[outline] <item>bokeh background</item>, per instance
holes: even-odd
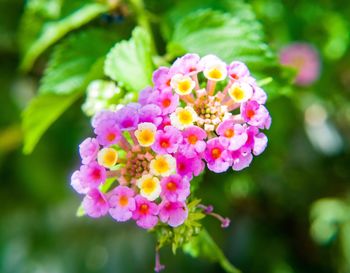
[[[320,78],[308,87],[293,86],[288,95],[275,97],[266,104],[274,121],[268,134],[270,144],[264,154],[254,160],[250,168],[238,173],[229,172],[222,175],[206,175],[198,194],[205,203],[215,204],[218,212],[231,218],[233,222],[228,229],[222,230],[214,219],[205,219],[204,224],[230,260],[245,273],[350,273],[350,152],[349,148],[350,132],[350,2],[346,0],[329,1],[325,0],[313,1],[251,0],[251,4],[265,31],[268,44],[276,50],[296,41],[308,42],[318,50],[321,62]],[[69,185],[69,179],[72,172],[79,164],[77,146],[84,137],[90,134],[89,119],[81,112],[82,99],[72,106],[47,132],[31,155],[22,155],[21,111],[35,94],[45,63],[45,55],[30,73],[24,74],[19,72],[18,27],[24,9],[25,1],[13,0],[0,0],[0,201],[0,273],[27,273],[128,272],[151,272],[154,264],[154,237],[132,224],[117,224],[110,218],[95,220],[83,217],[78,219],[75,214],[80,201]],[[160,256],[167,267],[165,272],[223,272],[219,265],[204,260],[191,258],[180,251],[174,257],[169,249],[163,249]],[[165,5],[177,5],[176,1],[149,1],[145,5],[151,11],[157,12]],[[123,18],[117,18],[114,23],[123,25]]]

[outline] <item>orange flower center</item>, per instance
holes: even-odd
[[[176,189],[176,184],[174,182],[170,181],[169,181],[166,186],[166,188],[170,191],[175,191]]]
[[[147,204],[143,204],[139,207],[141,208],[139,209],[142,214],[147,214],[149,209],[149,206]]]
[[[197,136],[195,135],[190,135],[188,138],[189,143],[192,144],[196,144],[196,143],[198,140]]]
[[[163,148],[167,148],[171,145],[170,144],[168,140],[162,140],[160,143],[161,147]]]
[[[116,137],[114,133],[108,133],[106,137],[108,141],[113,141]]]
[[[237,79],[236,80],[239,78],[237,74],[233,73],[230,75],[233,79]]]
[[[211,154],[214,159],[218,159],[221,155],[221,150],[218,148],[214,148],[213,150],[212,148]]]
[[[123,207],[127,205],[128,203],[128,197],[124,195],[120,197],[119,201],[119,205]]]
[[[255,111],[251,109],[247,110],[246,114],[248,118],[252,118],[255,114]]]
[[[166,108],[170,106],[171,102],[171,100],[167,98],[162,101],[162,106]]]
[[[228,138],[232,138],[234,135],[234,130],[232,129],[227,129],[224,134],[224,136]]]

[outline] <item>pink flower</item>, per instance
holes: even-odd
[[[71,185],[76,192],[80,194],[86,194],[89,190],[89,188],[86,183],[84,185],[84,181],[82,181],[80,173],[78,170],[74,172],[71,177]]]
[[[135,193],[132,189],[126,186],[118,186],[112,190],[109,194],[108,202],[109,202],[110,207],[109,212],[112,217],[119,222],[123,222],[128,220],[132,217],[132,213],[135,209],[136,208],[135,201],[133,197]]]
[[[185,201],[188,196],[189,196],[190,192],[190,186],[189,179],[186,177],[182,177],[179,175],[175,174],[168,177],[163,178],[161,181],[161,189],[162,187],[161,196],[162,198],[172,202],[179,201]]]
[[[250,73],[246,65],[243,63],[239,61],[233,61],[228,67],[228,76],[233,80],[238,80],[242,78],[247,77],[251,74]]]
[[[140,120],[139,118],[139,123],[149,122],[155,124],[157,127],[162,121],[162,117],[160,117],[162,111],[160,108],[160,107],[155,104],[147,104],[149,105],[142,106],[139,110],[139,114]]]
[[[192,158],[200,154],[205,150],[206,144],[204,140],[207,136],[206,132],[201,128],[196,126],[190,126],[185,129],[182,133],[183,139],[183,144],[181,145],[181,149],[180,149],[182,154],[189,158]]]
[[[239,124],[235,124],[235,122],[231,119],[224,121],[220,123],[216,130],[217,134],[220,136],[229,140],[229,144],[228,149],[232,151],[236,150],[243,146],[247,140],[248,137],[243,126]]]
[[[253,90],[254,88],[253,96],[252,94],[251,100],[254,100],[260,104],[265,104],[265,103],[267,99],[267,95],[264,90],[256,85],[253,85]]]
[[[182,136],[179,130],[172,126],[165,126],[164,131],[159,129],[156,133],[155,142],[152,146],[152,148],[156,153],[161,154],[165,154],[174,153],[176,152],[178,147],[182,140]]]
[[[119,126],[120,129],[128,131],[136,129],[137,125],[139,121],[139,117],[137,108],[132,106],[124,106],[123,108],[119,109],[116,113],[116,121]]]
[[[262,153],[265,149],[267,145],[268,140],[265,134],[261,133],[257,127],[251,126],[249,128],[248,126],[247,132],[248,138],[244,146],[252,150],[254,155],[256,156]]]
[[[100,126],[104,123],[108,123],[110,120],[112,123],[116,121],[116,113],[112,111],[106,110],[102,110],[98,112],[97,112],[92,119],[92,124],[93,128],[96,128]]]
[[[241,114],[244,120],[245,121],[250,125],[260,128],[265,129],[263,128],[269,129],[269,128],[271,124],[271,118],[268,111],[264,106],[253,100],[251,100],[241,105]]]
[[[187,54],[177,59],[176,59],[172,66],[171,65],[170,71],[173,75],[178,74],[187,75],[191,75],[196,74],[204,69],[199,65],[200,58],[199,55],[195,54]]]
[[[84,164],[88,164],[92,161],[96,159],[99,149],[99,145],[97,140],[94,138],[86,138],[79,146],[79,152],[82,159],[82,163]]]
[[[244,147],[240,149],[232,152],[231,154],[233,161],[232,165],[232,169],[236,171],[239,171],[249,166],[253,158],[253,157],[250,150]]]
[[[298,73],[297,74],[295,81],[296,84],[302,86],[307,86],[311,84],[317,80],[319,76],[320,72],[320,59],[319,55],[317,51],[314,47],[307,43],[295,43],[287,46],[281,50],[280,55],[280,62],[284,65],[296,68]]]
[[[169,116],[164,116],[162,121],[160,125],[158,127],[159,130],[163,130],[166,128],[164,127],[171,126],[171,120]]]
[[[154,90],[151,86],[147,87],[140,92],[138,101],[142,106],[146,105],[150,103],[154,103],[154,97],[155,93],[158,93],[158,91]]]
[[[132,218],[135,220],[137,225],[142,228],[147,229],[153,228],[158,222],[158,216],[157,218],[158,210],[158,205],[154,203],[149,201],[145,198],[139,195],[138,194],[135,198],[136,204],[136,208],[133,212]]]
[[[152,78],[155,88],[164,91],[171,91],[171,87],[170,84],[172,75],[167,67],[159,67],[158,69],[154,71]]]
[[[265,149],[267,145],[268,140],[265,134],[261,133],[260,133],[256,135],[255,134],[254,141],[253,154],[256,156],[260,155]]]
[[[227,170],[231,164],[232,160],[230,152],[228,151],[228,147],[229,143],[227,141],[226,145],[222,145],[226,142],[218,137],[216,138],[211,139],[207,142],[207,146],[206,149],[204,153],[204,158],[207,162],[208,168],[213,171],[218,173],[223,172]]]
[[[72,175],[70,181],[71,181],[70,184],[74,190],[78,193],[82,194],[86,194],[89,190],[89,187],[81,180],[80,171],[75,171]]]
[[[172,227],[176,227],[184,223],[184,222],[188,216],[188,211],[185,203],[183,202],[172,202],[164,200],[159,206],[159,217],[162,222],[167,223]]]
[[[202,161],[201,157],[197,157],[189,158],[185,157],[183,154],[179,153],[175,155],[176,160],[177,172],[179,175],[189,177],[187,178],[192,179],[193,175],[197,176],[204,170],[205,166],[204,162]]]
[[[121,140],[122,136],[122,133],[120,129],[116,123],[111,121],[109,121],[99,125],[94,131],[97,136],[97,141],[103,146],[109,146],[117,143]]]
[[[161,108],[163,116],[171,113],[175,111],[176,108],[179,104],[179,96],[176,94],[172,94],[172,92],[170,91],[163,91],[165,92],[160,92],[158,95],[157,101],[157,105]]]
[[[82,204],[83,210],[84,208],[85,213],[91,217],[96,218],[106,215],[108,211],[109,207],[105,197],[99,190],[95,189],[91,189],[84,198]]]
[[[94,161],[86,165],[82,165],[80,169],[80,179],[81,183],[80,184],[82,188],[96,188],[106,180],[106,170],[96,162]]]

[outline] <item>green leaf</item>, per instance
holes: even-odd
[[[90,29],[70,36],[61,43],[56,46],[44,75],[41,81],[41,85],[38,91],[42,94],[48,93],[63,94],[72,93],[85,87],[87,79],[91,80],[99,78],[103,76],[103,68],[94,71],[94,68],[101,59],[103,60],[108,51],[118,39],[115,34],[106,30]]]
[[[24,11],[20,21],[18,32],[18,39],[20,51],[22,56],[24,55],[31,45],[38,37],[46,21],[51,21],[60,19],[63,2],[63,0],[27,0]]]
[[[182,19],[175,27],[175,30],[168,45],[168,53],[177,55],[189,52],[195,52],[201,55],[211,54],[216,54],[224,60],[229,62],[235,59],[243,61],[250,65],[264,67],[266,59],[270,59],[274,56],[269,51],[267,46],[263,41],[263,36],[261,26],[257,21],[248,17],[246,18],[239,16],[234,17],[228,13],[223,13],[218,11],[208,10],[201,10],[190,14]]]
[[[71,31],[81,27],[95,18],[101,14],[108,11],[110,9],[107,5],[96,3],[91,3],[85,5],[78,10],[57,21],[49,21],[43,25],[41,34],[35,42],[31,44],[23,58],[20,67],[23,71],[27,71],[31,69],[34,64],[36,60],[45,50],[67,34]],[[39,21],[36,27],[39,27],[40,22]]]
[[[151,47],[150,38],[146,31],[139,27],[136,27],[132,33],[132,37],[130,40],[117,43],[111,50],[107,56],[104,69],[106,75],[118,82],[119,85],[124,87],[132,92],[138,92],[151,84],[151,80],[153,68],[151,53]]]
[[[252,73],[258,80],[270,77],[273,79],[272,84],[268,86],[266,90],[270,97],[287,93],[288,89],[281,89],[289,84],[288,79],[292,78],[279,65],[276,55],[272,52],[264,41],[264,35],[261,24],[257,20],[249,5],[238,2],[232,5],[230,9],[231,13],[208,9],[204,10],[199,10],[182,17],[175,26],[174,30],[170,36],[170,40],[167,46],[168,55],[174,57],[182,55],[188,52],[193,52],[203,56],[209,54],[215,54],[227,62],[238,60],[246,63]]]
[[[24,136],[24,146],[23,150],[25,154],[31,153],[37,143],[43,134],[52,123],[75,101],[81,96],[82,92],[78,92],[67,95],[62,95],[48,94],[40,95],[34,98],[29,104],[23,113],[22,121],[22,125]]]
[[[241,271],[234,267],[225,256],[222,251],[217,245],[205,229],[202,229],[198,236],[192,238],[190,242],[184,245],[183,248],[184,252],[196,258],[200,257],[209,260],[213,262],[218,262],[225,271],[229,273],[240,273]]]
[[[168,12],[163,17],[163,21],[161,26],[161,30],[164,37],[168,40],[171,36],[177,23],[189,14],[197,10],[211,9],[220,11],[225,12],[229,12],[232,16],[236,16],[235,11],[238,10],[242,12],[240,5],[243,5],[242,0],[234,0],[236,1],[228,0],[200,0],[202,1],[194,0],[178,0],[175,7],[173,4],[168,8]],[[247,17],[251,14],[242,14],[243,17]]]

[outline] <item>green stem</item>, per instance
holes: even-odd
[[[234,266],[230,262],[226,257],[223,252],[209,234],[205,229],[201,229],[203,230],[195,237],[193,237],[191,241],[185,245],[184,244],[183,250],[187,253],[194,257],[198,257],[205,258],[212,261],[218,262],[224,270],[228,273],[241,273],[241,271]]]
[[[135,13],[136,13],[138,25],[142,27],[146,30],[149,35],[151,42],[151,53],[153,56],[158,55],[156,50],[153,32],[152,31],[151,26],[143,0],[129,0],[134,9]]]

